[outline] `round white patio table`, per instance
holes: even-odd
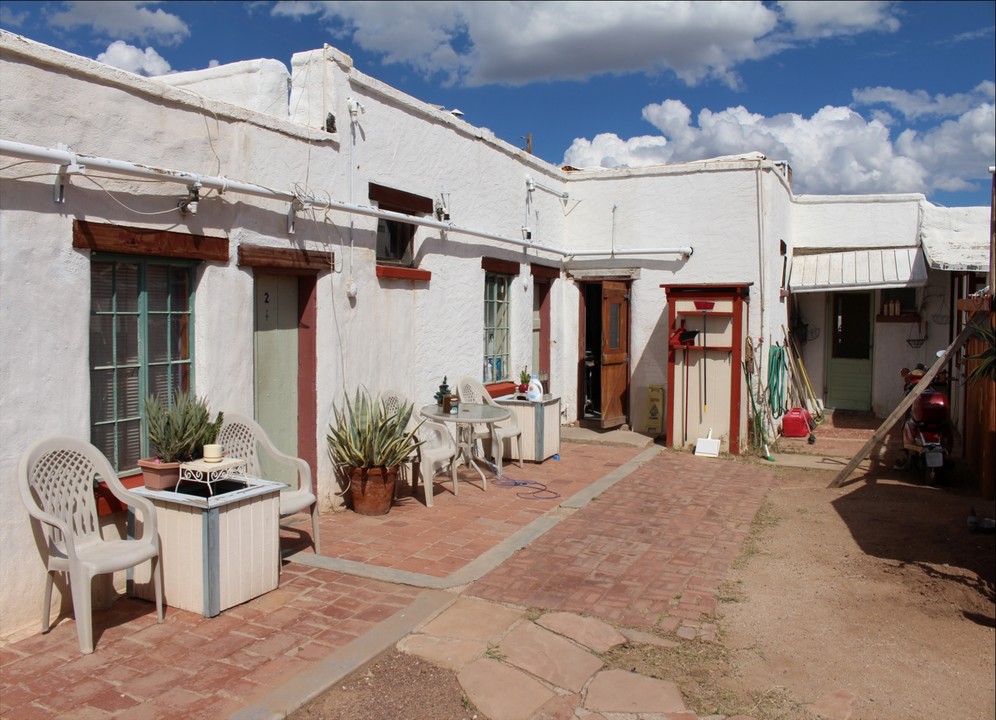
[[[484,404],[460,403],[455,413],[445,413],[438,404],[425,405],[419,411],[423,417],[438,421],[455,423],[457,431],[458,454],[462,455],[465,463],[476,470],[482,479],[484,489],[487,490],[487,480],[483,471],[476,461],[474,451],[474,438],[473,425],[486,424],[492,436],[492,447],[496,446],[493,429],[494,424],[510,417],[512,412],[504,408]]]

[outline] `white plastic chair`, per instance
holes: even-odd
[[[49,632],[54,572],[68,572],[69,581],[80,649],[85,655],[93,652],[92,606],[91,589],[93,576],[129,569],[150,560],[159,623],[163,622],[162,568],[155,508],[149,500],[128,492],[103,454],[90,443],[72,437],[51,437],[34,443],[20,458],[18,476],[22,499],[30,515],[45,525],[47,572],[42,614],[42,633]],[[97,480],[102,480],[114,496],[124,504],[138,509],[142,517],[142,536],[137,539],[104,540],[99,523],[94,488]]]
[[[420,448],[421,454],[420,475],[425,495],[426,507],[433,507],[433,479],[437,473],[449,466],[454,495],[458,495],[458,480],[457,476],[458,454],[458,448],[449,430],[443,423],[432,421],[425,421],[419,429],[418,433],[419,438],[425,442]]]
[[[388,415],[396,415],[400,409],[409,404],[406,396],[402,393],[392,389],[380,392],[380,399]],[[406,465],[402,464],[401,470],[404,482],[410,482],[414,491],[414,483],[410,481],[419,477],[420,467],[422,461],[421,446],[404,461],[411,464],[411,479],[403,477],[407,470]],[[406,429],[410,431],[417,420],[413,411]]]
[[[504,453],[504,441],[508,439],[511,445],[514,440],[515,451],[514,455],[520,468],[522,467],[521,434],[514,413],[509,418],[492,424],[489,432],[487,425],[480,429],[474,429],[474,439],[491,438],[493,460],[499,475],[502,470],[502,457]],[[459,379],[457,383],[458,396],[461,403],[487,404],[496,407],[501,407],[489,394],[481,381],[465,375]]]
[[[247,474],[261,478],[259,451],[261,445],[268,457],[281,464],[295,467],[299,485],[281,490],[279,515],[283,518],[308,510],[312,520],[312,541],[316,555],[320,553],[319,517],[317,497],[312,491],[312,480],[310,466],[302,459],[288,455],[277,449],[260,425],[248,417],[238,413],[225,411],[216,442],[222,445],[227,456],[244,459],[247,463]]]

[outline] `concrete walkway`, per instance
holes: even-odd
[[[96,652],[80,656],[72,620],[63,619],[50,632],[0,647],[2,717],[145,718],[280,718],[394,645],[455,669],[470,699],[493,720],[565,717],[660,717],[694,720],[670,684],[603,668],[597,654],[631,632],[646,641],[670,633],[672,641],[713,639],[716,592],[768,487],[769,477],[759,466],[665,451],[638,435],[564,443],[559,460],[505,467],[511,485],[491,481],[485,493],[469,471],[462,470],[459,496],[437,477],[434,509],[426,508],[420,498],[402,497],[388,516],[366,519],[351,512],[322,516],[323,557],[302,548],[284,564],[279,589],[211,618],[170,609],[165,625],[157,625],[148,603],[123,598],[95,616]],[[282,542],[301,546],[303,535],[290,528]],[[303,516],[295,527],[307,530]]]

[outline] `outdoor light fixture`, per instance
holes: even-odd
[[[532,236],[531,230],[528,226],[523,226],[522,231],[523,239],[527,241],[532,241]]]
[[[450,214],[448,206],[448,199],[449,193],[442,193],[435,204],[435,213],[438,220],[443,221],[450,221]]]
[[[198,182],[188,187],[188,196],[181,199],[178,203],[178,208],[183,215],[189,214],[193,215],[197,214],[199,207],[199,191],[202,186],[200,182]]]

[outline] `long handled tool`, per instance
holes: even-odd
[[[702,314],[703,356],[702,370],[700,374],[702,379],[703,417],[707,412],[707,388],[708,366],[707,359],[708,355],[707,340],[707,311],[712,309],[716,304],[712,301],[694,301],[696,309],[701,310]]]

